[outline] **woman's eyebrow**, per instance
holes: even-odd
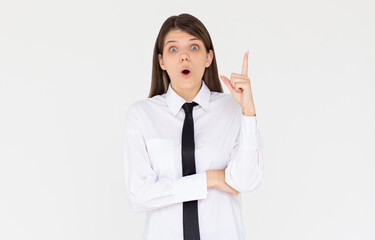
[[[165,43],[165,47],[168,43],[173,42],[178,42],[174,40],[171,40]],[[201,40],[197,38],[193,38],[188,41],[199,40]]]

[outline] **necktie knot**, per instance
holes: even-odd
[[[186,115],[189,114],[193,113],[192,112],[193,107],[199,104],[195,102],[188,103],[187,101],[182,107],[184,110]]]

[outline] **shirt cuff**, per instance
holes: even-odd
[[[241,143],[239,147],[245,150],[254,150],[258,148],[257,141],[257,127],[258,129],[257,122],[257,117],[255,116],[247,116],[242,114],[241,119],[240,141],[240,143]]]
[[[175,180],[173,184],[173,189],[176,202],[182,202],[208,198],[207,197],[207,180],[206,171],[202,172],[191,175],[185,176]]]

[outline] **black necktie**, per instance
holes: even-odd
[[[196,173],[195,162],[195,152],[194,133],[193,110],[194,106],[198,105],[196,102],[188,103],[187,102],[182,106],[185,112],[185,118],[182,133],[182,160],[183,176],[191,175]],[[197,200],[183,202],[183,226],[184,240],[200,240],[199,229]]]

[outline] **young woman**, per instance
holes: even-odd
[[[190,239],[215,240],[246,240],[241,211],[241,193],[254,190],[262,180],[263,172],[263,163],[262,138],[258,128],[248,72],[248,52],[245,53],[241,73],[232,73],[230,78],[219,76],[231,93],[224,93],[219,79],[214,49],[209,33],[201,21],[189,14],[182,14],[165,19],[156,40],[154,50],[151,88],[148,98],[134,103],[127,109],[125,126],[124,149],[125,184],[127,199],[135,212],[146,212],[146,220],[143,231],[143,240],[186,240]]]

